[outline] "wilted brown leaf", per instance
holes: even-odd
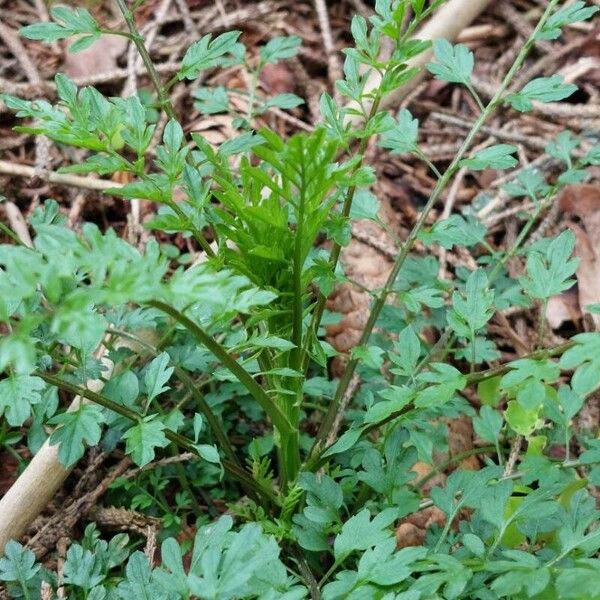
[[[126,50],[128,41],[124,36],[105,35],[89,47],[77,53],[67,53],[65,57],[64,66],[65,73],[70,77],[74,78],[86,76],[93,74],[109,73],[118,67],[117,60]]]
[[[560,206],[564,213],[569,219],[568,223],[576,237],[575,253],[581,260],[576,274],[578,283],[578,296],[579,306],[582,314],[590,314],[587,308],[590,305],[600,303],[600,187],[594,185],[583,184],[568,186],[563,192],[560,199]],[[592,314],[590,316],[596,329],[600,331],[600,315]]]

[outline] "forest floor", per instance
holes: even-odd
[[[285,136],[312,129],[319,120],[319,95],[325,90],[333,93],[333,82],[340,76],[343,58],[341,50],[350,44],[350,22],[353,14],[372,15],[373,7],[364,0],[328,0],[328,20],[320,19],[310,0],[146,0],[137,22],[151,45],[151,54],[165,78],[176,71],[187,47],[205,33],[239,29],[250,52],[276,35],[299,35],[303,41],[298,57],[265,69],[259,83],[259,94],[293,93],[303,98],[306,104],[289,111],[272,111],[257,119]],[[55,198],[75,231],[87,220],[114,229],[125,239],[141,246],[149,234],[142,225],[158,208],[151,203],[130,202],[107,196],[75,179],[55,174],[58,168],[82,159],[82,152],[14,131],[16,120],[0,102],[0,190],[6,201],[0,204],[0,220],[21,232],[25,220],[46,198]],[[475,145],[480,149],[492,143],[516,144],[521,161],[551,174],[557,162],[543,151],[549,141],[566,128],[583,137],[600,132],[600,20],[568,26],[560,41],[539,41],[515,81],[514,88],[533,77],[557,74],[580,88],[568,101],[546,104],[526,114],[501,109],[481,131]],[[48,45],[18,37],[18,28],[48,17],[44,0],[0,0],[0,91],[28,98],[55,98],[53,77],[58,70],[66,73],[79,85],[94,85],[105,94],[116,96],[149,93],[149,83],[135,53],[124,38],[106,36],[80,54],[68,54],[61,42]],[[578,286],[549,302],[547,345],[559,344],[574,333],[595,328],[594,317],[583,313],[582,306],[600,302],[600,279],[595,261],[600,253],[600,186],[571,186],[535,226],[530,242],[570,226],[577,234],[577,254],[583,259],[577,274]],[[65,539],[80,536],[87,522],[94,519],[108,527],[145,531],[156,523],[142,514],[106,508],[99,514],[103,494],[118,473],[113,459],[94,449],[81,461],[45,513],[32,524],[27,535],[38,556],[64,553]],[[504,0],[495,2],[459,34],[456,41],[466,44],[475,54],[476,63],[473,81],[480,96],[489,99],[535,24],[545,0]],[[421,149],[441,168],[451,160],[479,111],[466,89],[427,77],[392,110],[407,108],[420,121]],[[501,189],[506,180],[502,173],[490,169],[475,173],[460,171],[429,220],[470,211],[488,227],[490,244],[495,248],[511,247],[532,207],[522,199],[509,198]],[[402,239],[411,228],[436,183],[420,160],[388,153],[373,145],[367,149],[370,163],[376,166],[378,181],[375,192],[381,204],[381,215],[391,231]],[[216,146],[233,135],[232,116],[202,114],[194,105],[194,95],[200,86],[224,85],[243,109],[251,83],[242,68],[234,67],[209,74],[203,81],[177,83],[173,89],[174,106],[187,132],[198,131]],[[347,273],[364,287],[377,288],[386,278],[397,250],[390,235],[374,223],[365,221],[355,225],[352,242],[343,255]],[[530,353],[539,344],[536,310],[516,310],[496,315],[490,325],[504,362]],[[329,331],[329,341],[342,353],[350,350],[359,337],[369,299],[367,294],[345,288],[330,299],[330,308],[342,312],[345,318]],[[0,448],[0,497],[9,488],[30,456],[25,444],[15,444],[16,453]],[[465,248],[449,251],[439,247],[437,254],[443,274],[474,263],[474,258]],[[466,418],[450,425],[455,454],[473,447],[473,430]],[[109,0],[89,0],[88,7],[101,23],[117,23],[120,16]],[[600,426],[599,399],[592,397],[580,417],[593,427]],[[170,241],[191,252],[198,251],[187,238],[173,236]],[[521,258],[511,261],[512,274],[517,275],[524,269]],[[599,170],[591,175],[600,181]],[[332,43],[335,53],[325,50]]]

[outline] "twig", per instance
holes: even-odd
[[[142,472],[153,469],[159,466],[165,466],[188,461],[197,458],[196,455],[190,452],[186,452],[170,457],[166,457],[162,459],[148,463],[142,467],[134,468],[127,471],[122,475],[122,479],[130,479],[138,475]]]
[[[513,142],[522,144],[537,150],[544,150],[548,142],[542,138],[505,130],[490,126],[485,126],[480,129],[481,132],[494,137],[500,140]],[[473,122],[461,117],[457,115],[452,115],[436,111],[429,114],[429,117],[437,121],[464,129],[468,130],[473,126]]]
[[[336,441],[346,410],[356,391],[356,390],[360,384],[360,379],[355,373],[351,380],[340,404],[339,410],[334,421],[326,441],[326,445],[330,446]]]
[[[328,71],[328,75],[333,87],[334,98],[339,102],[339,94],[335,87],[335,82],[342,77],[342,71],[336,49],[334,45],[332,35],[330,23],[326,5],[324,0],[314,0],[314,3],[318,19],[325,51],[327,57]]]
[[[59,537],[70,534],[70,530],[74,527],[78,520],[86,515],[115,480],[124,473],[131,463],[131,459],[127,457],[120,461],[92,491],[71,501],[66,507],[62,507],[27,544],[39,559],[53,547]]]
[[[200,36],[198,28],[191,15],[187,1],[188,0],[175,0],[175,3],[181,16],[186,32],[190,35],[196,37]]]
[[[0,501],[0,555],[9,539],[19,539],[28,526],[43,510],[70,473],[74,465],[67,468],[60,463],[58,456],[58,445],[50,445],[48,439],[33,458],[29,464]],[[109,371],[109,376],[114,364],[105,358],[106,349],[102,346],[96,354],[98,358],[102,359]],[[94,380],[87,383],[87,387],[93,391],[99,391],[105,385],[103,380]],[[75,396],[68,410],[76,410],[82,401],[81,396]]]
[[[513,473],[521,448],[523,440],[524,439],[522,435],[517,435],[513,441],[508,459],[504,470],[503,477],[508,477]]]
[[[101,191],[114,187],[121,187],[122,184],[108,180],[90,177],[84,177],[75,175],[50,172],[47,178],[48,182],[87,189]],[[22,165],[0,160],[0,174],[31,178],[35,177],[36,173],[35,168],[26,165]]]
[[[26,50],[16,32],[6,25],[0,19],[0,37],[18,61],[31,84],[38,85],[42,83],[42,79],[37,68],[31,60]]]
[[[29,231],[26,221],[17,205],[10,201],[6,201],[4,205],[6,212],[7,218],[12,229],[17,235],[22,243],[26,246],[33,247],[33,243]]]

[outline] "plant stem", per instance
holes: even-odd
[[[467,383],[468,385],[478,383],[484,380],[507,373],[510,369],[510,364],[506,364],[466,375]],[[539,349],[521,358],[535,360],[561,355],[567,350],[574,346],[575,342],[570,340],[554,347],[545,349]]]
[[[55,375],[37,371],[34,374],[53,386],[73,394],[81,396],[134,422],[139,423],[142,417],[139,413],[104,396],[86,388],[68,382]],[[222,460],[221,463],[226,471],[248,489],[272,503],[277,504],[278,500],[270,489],[266,489],[259,485],[249,473],[230,460]],[[198,456],[200,456],[192,440],[167,428],[164,433],[167,438],[178,446]]]
[[[142,37],[139,32],[136,25],[134,16],[124,0],[116,0],[116,3],[126,23],[130,33],[130,37],[137,49],[157,94],[160,105],[170,119],[177,119],[169,97],[161,83],[160,79]]]
[[[546,320],[546,315],[548,303],[548,298],[545,298],[542,303],[540,311],[540,315],[539,317],[540,321],[538,335],[538,347],[543,348]]]
[[[496,451],[497,447],[495,446],[484,446],[482,447],[476,447],[453,456],[446,461],[436,466],[420,480],[419,480],[416,486],[420,490],[425,484],[439,473],[444,472],[449,467],[471,456],[475,456],[481,454],[486,454],[490,452]]]
[[[177,120],[177,118],[167,90],[162,84],[160,78],[146,47],[143,38],[138,31],[133,13],[128,7],[125,0],[116,0],[117,5],[128,27],[130,34],[128,35],[136,47],[144,65],[153,86],[157,94],[159,106],[166,114],[170,119]],[[199,230],[190,222],[189,228],[194,237],[199,244],[209,257],[215,256],[214,252],[207,241]],[[170,201],[169,206],[177,215],[180,219],[189,220],[187,216],[177,205],[175,201]],[[189,164],[193,167],[191,153],[189,153],[187,159]]]
[[[188,391],[191,396],[196,402],[199,408],[209,425],[215,437],[223,450],[232,461],[238,463],[239,468],[243,468],[237,457],[226,433],[222,427],[220,421],[214,413],[196,384],[188,373],[170,359],[170,363],[174,366],[176,376]],[[151,354],[157,356],[160,351],[137,336],[133,335],[128,332],[121,330],[112,328],[107,331],[113,334],[125,338],[133,340]]]
[[[450,165],[438,181],[431,195],[398,255],[383,289],[376,299],[360,339],[357,345],[365,345],[368,341],[378,318],[386,302],[388,296],[392,291],[396,278],[429,214],[435,205],[441,194],[459,167],[460,162],[481,128],[496,108],[514,76],[521,66],[535,41],[535,37],[552,12],[559,0],[551,0],[538,23],[534,31],[523,47],[492,98],[479,117],[468,134]],[[322,423],[311,451],[311,455],[319,454],[334,421],[342,399],[358,364],[358,359],[350,359],[341,378],[334,398]]]
[[[215,355],[231,373],[237,377],[240,382],[254,398],[272,420],[275,427],[284,434],[291,433],[294,429],[283,412],[269,397],[264,390],[253,378],[234,358],[229,355],[226,349],[209,335],[197,324],[175,308],[170,305],[158,300],[152,300],[147,304],[169,315],[186,328],[198,341]]]
[[[314,307],[311,321],[302,352],[302,360],[304,372],[308,367],[309,361],[306,360],[310,346],[311,338],[310,332],[313,332],[316,338],[325,307],[327,298],[324,294],[320,294]],[[342,216],[348,218],[357,186],[353,185],[348,188],[345,196],[342,211]],[[334,242],[330,253],[329,262],[330,267],[334,273],[340,256],[342,247],[338,242]],[[364,165],[362,156],[366,150],[370,137],[364,137],[361,140],[356,154],[361,155],[361,159],[355,168],[355,172]],[[381,99],[381,97],[378,91],[376,97],[372,105],[366,122],[368,123],[377,113]]]

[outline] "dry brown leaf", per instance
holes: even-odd
[[[581,321],[582,317],[581,309],[579,303],[578,292],[576,288],[572,288],[558,295],[551,297],[547,303],[546,312],[546,319],[550,328],[554,330],[558,329],[563,323],[570,322],[577,323]]]
[[[401,522],[397,527],[396,532],[396,540],[398,549],[410,546],[419,546],[423,544],[426,535],[427,529],[433,525],[443,526],[446,521],[446,515],[438,508],[433,506],[421,510],[412,514]]]
[[[600,187],[588,184],[567,186],[560,197],[560,206],[566,216],[570,217],[569,226],[575,234],[576,238],[575,254],[580,258],[580,263],[576,273],[578,284],[578,294],[579,306],[582,314],[589,314],[596,330],[600,330],[600,315],[588,313],[587,306],[600,303]],[[578,224],[574,218],[580,219]]]
[[[193,123],[191,127],[191,131],[201,133],[202,137],[212,145],[216,149],[227,140],[235,137],[235,131],[232,126],[233,118],[229,115],[212,115],[209,117],[202,117]]]
[[[264,89],[270,94],[293,93],[296,88],[296,78],[288,66],[284,63],[270,64],[265,65],[260,74],[260,81]]]
[[[123,36],[105,35],[89,47],[77,53],[67,53],[64,62],[64,71],[70,77],[74,78],[87,76],[93,74],[108,73],[118,68],[117,59],[126,51],[128,40]]]

